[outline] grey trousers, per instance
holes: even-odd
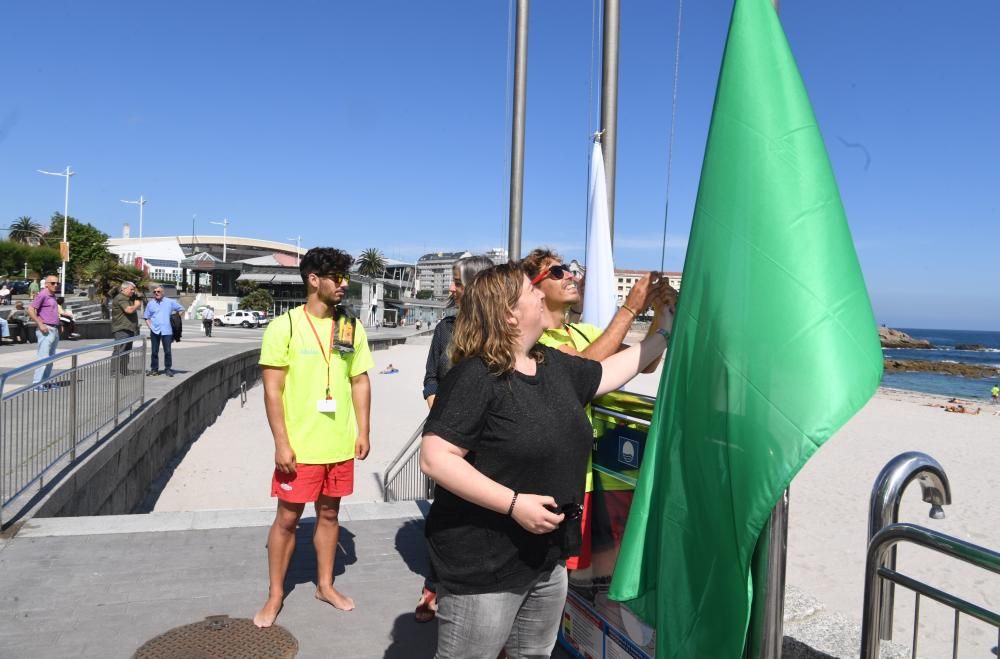
[[[554,647],[567,594],[567,572],[564,564],[559,564],[549,572],[541,574],[534,582],[520,590],[470,595],[451,594],[442,583],[438,588],[438,643],[435,659],[495,659],[503,648],[509,659],[549,658]]]

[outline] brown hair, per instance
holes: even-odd
[[[562,261],[561,256],[550,249],[545,247],[535,249],[522,259],[520,263],[525,272],[531,280],[541,272],[543,264],[548,260]]]
[[[449,351],[452,364],[471,357],[480,357],[492,373],[499,374],[509,373],[514,370],[520,332],[509,320],[521,294],[525,275],[524,269],[519,263],[509,262],[485,270],[477,274],[464,291],[461,308],[457,316]],[[537,360],[541,361],[541,353],[532,350],[531,355]]]

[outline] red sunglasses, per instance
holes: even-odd
[[[568,266],[561,264],[557,264],[543,270],[531,280],[531,285],[536,285],[542,281],[547,277],[557,280],[563,279],[568,272],[572,277],[572,272]]]

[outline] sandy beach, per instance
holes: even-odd
[[[886,462],[902,451],[924,451],[942,463],[950,479],[954,504],[945,508],[946,519],[930,520],[916,484],[907,489],[899,520],[914,522],[995,550],[1000,549],[1000,494],[997,489],[997,452],[1000,440],[1000,406],[983,405],[980,415],[948,413],[944,398],[883,388],[861,411],[819,450],[791,484],[787,584],[821,601],[825,608],[860,623],[867,535],[867,506],[873,480]],[[232,400],[220,419],[201,436],[178,463],[153,508],[158,511],[273,508],[268,491],[273,464],[273,446],[263,410],[262,389],[252,388],[245,407]],[[380,501],[382,473],[413,433],[427,412],[420,393],[428,345],[412,343],[373,353],[375,368],[370,374],[373,389],[372,452],[367,460],[357,464],[354,501]],[[1000,577],[906,545],[899,550],[898,569],[909,575],[994,610],[1000,607]],[[921,604],[920,656],[950,655],[953,621],[951,611],[924,599]],[[964,616],[960,632],[962,656],[988,656],[997,639],[995,630]],[[912,634],[913,594],[897,591],[895,640],[909,645]],[[634,379],[628,390],[655,395],[660,372]],[[395,375],[379,374],[390,363],[400,370]]]

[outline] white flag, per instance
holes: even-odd
[[[603,329],[607,327],[617,310],[617,298],[609,218],[609,211],[606,181],[602,150],[600,142],[595,140],[592,152],[588,212],[588,244],[586,258],[586,276],[582,320]]]

